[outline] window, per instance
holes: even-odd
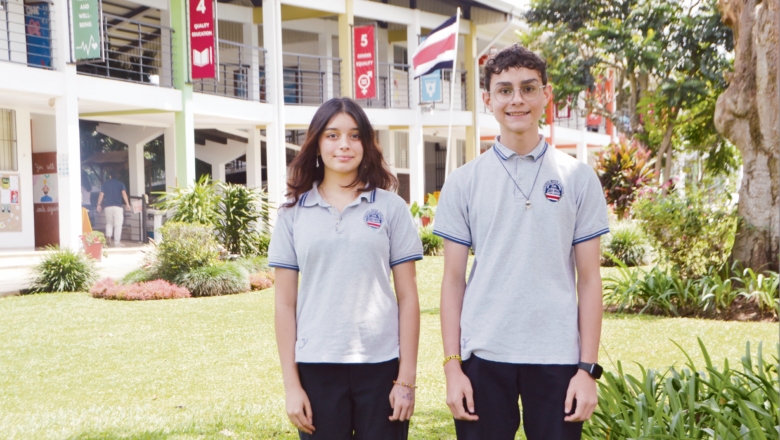
[[[395,167],[402,169],[409,169],[409,133],[407,132],[396,131],[394,136],[395,142]]]
[[[17,158],[17,143],[15,125],[15,111],[11,110],[0,109],[0,171],[18,171]]]

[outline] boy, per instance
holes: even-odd
[[[442,285],[441,316],[447,384],[447,403],[453,413],[458,440],[513,440],[521,422],[517,396],[522,399],[524,428],[528,440],[580,440],[583,421],[589,419],[597,403],[596,380],[602,372],[597,360],[602,314],[599,237],[609,232],[605,196],[595,172],[590,167],[549,146],[539,133],[538,122],[553,91],[547,83],[546,63],[534,53],[516,44],[497,53],[486,65],[484,101],[500,125],[500,134],[493,148],[451,174],[444,187],[438,205],[434,233],[444,238],[445,272]],[[474,249],[475,259],[467,285],[464,279],[470,247]]]

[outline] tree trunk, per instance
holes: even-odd
[[[630,96],[629,100],[630,120],[630,124],[632,132],[636,133],[636,129],[640,124],[640,117],[637,111],[637,107],[639,100],[639,91],[638,84],[635,72],[631,71],[628,75],[630,86]]]
[[[745,266],[755,269],[778,269],[780,218],[780,137],[778,131],[779,104],[778,97],[778,12],[780,0],[719,0],[718,6],[722,14],[722,21],[734,30],[735,46],[734,72],[730,78],[729,88],[718,98],[715,114],[715,124],[718,131],[737,146],[741,153],[743,164],[743,179],[739,194],[738,214],[743,220],[738,229],[731,259],[741,261]]]
[[[655,166],[654,170],[657,176],[661,177],[661,169],[663,165],[663,176],[660,182],[663,185],[669,181],[671,172],[673,154],[672,153],[672,140],[677,112],[675,110],[674,114],[667,123],[666,129],[662,143],[657,152]],[[668,187],[664,187],[662,191],[662,195],[666,195]],[[666,154],[665,165],[663,162],[664,154]]]

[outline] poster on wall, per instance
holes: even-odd
[[[189,0],[189,32],[191,52],[190,60],[191,66],[191,79],[216,78],[216,56],[215,52],[216,46],[215,42],[216,36],[214,13],[214,0]]]
[[[422,103],[430,103],[443,102],[441,73],[440,69],[421,77],[421,85],[422,89],[421,100]]]
[[[59,243],[59,206],[57,153],[51,152],[47,153],[33,153],[33,191],[32,198],[34,210],[35,247],[42,247]]]
[[[376,51],[375,28],[372,24],[368,26],[357,26],[353,28],[354,34],[354,61],[355,83],[356,87],[355,94],[356,99],[368,99],[376,97]]]
[[[51,36],[50,5],[47,3],[29,3],[25,5],[25,28],[27,47],[27,61],[29,66],[38,67],[51,68]]]
[[[21,204],[19,192],[19,176],[14,174],[0,173],[0,233],[9,232],[22,232],[22,221]]]
[[[102,18],[102,3],[98,0],[69,0],[70,20],[72,24],[71,29],[71,57],[75,62],[91,60],[98,60],[103,61],[103,35],[100,16]]]

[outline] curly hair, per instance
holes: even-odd
[[[484,74],[485,78],[484,85],[486,91],[490,93],[490,83],[491,79],[494,74],[499,74],[511,68],[520,68],[522,67],[539,72],[544,86],[548,83],[547,70],[547,64],[543,59],[533,52],[518,43],[506,47],[488,59],[484,67]]]

